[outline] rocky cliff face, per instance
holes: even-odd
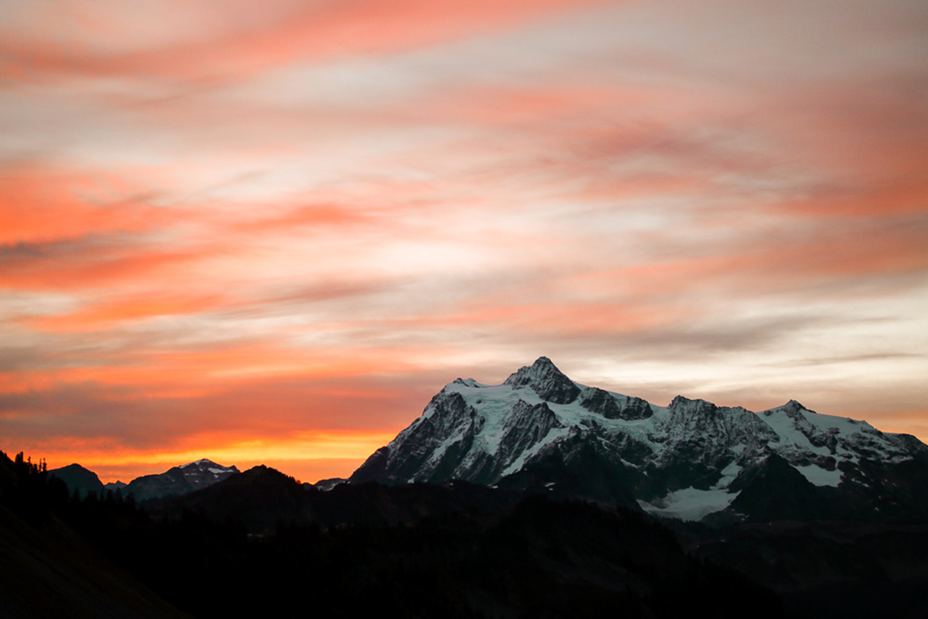
[[[483,484],[622,503],[660,515],[693,520],[718,512],[730,518],[763,517],[761,506],[752,512],[759,491],[751,484],[770,484],[786,476],[799,481],[823,505],[835,504],[834,497],[841,496],[849,509],[874,509],[881,502],[905,504],[907,500],[891,498],[893,485],[867,476],[896,475],[901,466],[917,476],[925,474],[928,448],[914,437],[880,432],[866,422],[819,414],[794,401],[760,413],[678,396],[666,407],[571,381],[545,356],[496,385],[486,385],[471,379],[456,379],[433,397],[420,417],[388,444],[373,454],[351,477],[351,482],[374,481],[391,484],[418,482],[441,483],[457,479]],[[736,499],[747,490],[746,498],[735,505]]]

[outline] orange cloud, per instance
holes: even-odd
[[[201,312],[221,306],[223,299],[217,295],[202,296],[194,295],[183,297],[164,297],[158,298],[148,295],[132,298],[126,298],[90,304],[68,314],[48,315],[27,318],[24,322],[29,326],[38,330],[64,332],[93,330],[109,327],[124,322],[160,316],[182,315]]]
[[[127,170],[117,173],[100,170],[77,170],[38,164],[0,167],[0,244],[39,243],[65,239],[75,239],[86,235],[113,232],[135,232],[149,230],[172,219],[177,214],[150,205],[146,201],[152,196],[146,186],[128,181],[132,176],[145,178],[148,184],[154,181],[151,171],[139,170]]]
[[[183,267],[195,261],[215,255],[216,247],[179,248],[174,246],[147,246],[143,241],[138,247],[127,239],[87,238],[79,240],[45,244],[13,246],[1,251],[6,254],[0,266],[0,287],[39,290],[85,289],[108,285],[123,280],[182,272]]]
[[[5,75],[22,79],[45,73],[70,73],[101,76],[126,75],[180,79],[234,79],[289,62],[402,51],[454,40],[496,30],[563,10],[577,7],[577,3],[563,0],[516,0],[503,5],[485,0],[445,2],[439,5],[421,0],[386,1],[366,0],[355,2],[326,2],[309,6],[286,3],[263,7],[266,14],[276,16],[270,22],[248,5],[239,6],[239,12],[215,9],[210,18],[222,26],[204,38],[112,53],[86,43],[60,42],[53,38],[23,37],[8,31],[0,52],[5,61],[0,67]],[[78,24],[87,40],[101,35],[98,20],[89,19]],[[165,11],[183,13],[184,6],[167,3]],[[124,37],[131,33],[131,20],[124,13],[125,23],[130,28]],[[118,26],[113,19],[104,28]]]

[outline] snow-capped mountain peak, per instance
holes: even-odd
[[[198,467],[202,465],[208,465],[219,466],[214,462],[206,458],[202,458],[193,462],[188,463],[180,466],[180,468]]]
[[[791,399],[786,403],[778,408],[788,411],[802,411],[815,412],[807,408],[802,404],[795,399]]]
[[[549,358],[541,356],[530,366],[524,366],[508,377],[503,384],[508,385],[516,389],[528,386],[544,400],[562,404],[567,404],[574,401],[580,393],[580,388],[559,370]]]
[[[224,466],[206,458],[174,467],[160,474],[146,475],[135,479],[126,486],[126,492],[135,496],[137,500],[186,494],[206,487],[239,473],[236,466]]]
[[[757,414],[742,407],[722,407],[705,400],[676,396],[666,408],[638,398],[574,383],[546,357],[539,357],[532,365],[522,367],[496,386],[469,379],[455,379],[434,396],[420,416],[390,443],[373,454],[352,476],[351,482],[372,480],[387,483],[431,482],[443,483],[456,479],[490,485],[565,491],[596,500],[624,502],[660,514],[692,519],[737,506],[735,500],[752,479],[767,479],[756,474],[772,456],[776,471],[791,470],[812,487],[836,488],[860,482],[869,462],[892,465],[911,460],[928,449],[916,438],[883,433],[864,422],[815,413],[796,401]]]
[[[204,458],[199,460],[179,466],[178,468],[183,471],[185,475],[189,476],[208,475],[215,477],[227,476],[230,474],[237,473],[238,469],[234,466],[226,467],[208,459]]]

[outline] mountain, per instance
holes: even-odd
[[[741,407],[721,407],[707,401],[676,396],[666,408],[638,398],[576,383],[568,378],[545,356],[521,368],[499,385],[482,384],[473,379],[456,379],[433,397],[419,417],[386,446],[377,450],[350,478],[351,483],[374,481],[387,484],[442,483],[455,479],[512,490],[617,504],[657,515],[685,520],[739,521],[778,518],[902,519],[928,516],[928,501],[921,490],[928,486],[928,448],[913,436],[881,432],[866,422],[820,414],[793,400],[779,407],[756,413]]]
[[[334,478],[327,478],[318,480],[315,484],[311,484],[318,490],[327,491],[347,481],[345,478],[336,477]]]
[[[124,494],[127,492],[128,484],[117,480],[118,481],[105,483],[103,488],[107,491],[120,492]]]
[[[92,492],[102,496],[104,486],[98,477],[96,473],[76,463],[71,464],[60,468],[48,470],[48,474],[59,479],[65,483],[71,493],[76,493],[80,496],[85,496]]]
[[[238,473],[238,469],[234,466],[225,467],[205,458],[191,463],[174,467],[163,473],[142,476],[133,480],[128,484],[119,481],[102,484],[96,473],[76,463],[56,469],[49,470],[48,474],[64,481],[70,492],[77,492],[82,497],[91,492],[101,495],[106,491],[115,491],[133,495],[136,500],[141,501],[161,497],[183,495],[204,488]]]
[[[239,473],[238,469],[234,466],[226,467],[207,459],[202,459],[198,461],[174,467],[163,473],[143,476],[136,478],[123,488],[124,493],[131,494],[137,501],[144,501],[149,499],[187,494],[209,486]]]

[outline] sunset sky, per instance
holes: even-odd
[[[676,393],[759,410],[796,398],[815,410],[867,420],[882,429],[928,437],[928,4],[923,0],[629,2],[360,0],[356,1],[2,0],[0,18],[0,448],[47,458],[51,467],[79,461],[109,482],[204,457],[241,467],[264,462],[307,481],[345,474],[417,416],[433,393],[458,375],[499,383],[514,369],[546,354],[573,379],[666,404]]]

